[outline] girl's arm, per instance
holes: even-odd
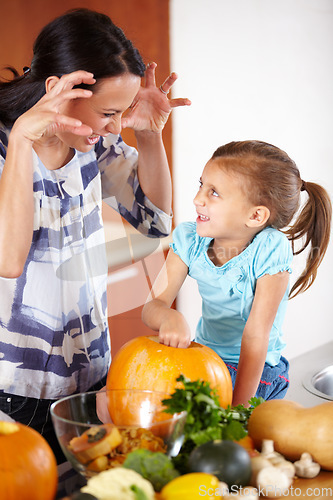
[[[152,291],[143,309],[142,315],[142,319],[147,326],[152,329],[159,332],[159,336],[160,342],[168,346],[185,348],[188,347],[191,341],[191,334],[190,329],[183,315],[178,311],[170,308],[177,295],[188,273],[188,268],[178,255],[170,249],[165,263],[153,286]]]
[[[249,399],[255,395],[258,387],[266,359],[270,333],[278,308],[287,288],[289,280],[289,273],[286,271],[273,275],[266,275],[258,279],[253,303],[250,314],[243,332],[240,357],[238,367],[237,375],[234,389],[232,405],[244,404],[247,407]]]

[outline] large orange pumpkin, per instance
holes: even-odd
[[[209,382],[211,387],[216,389],[221,406],[225,408],[232,402],[232,384],[230,374],[223,360],[209,347],[193,342],[186,349],[171,347],[159,343],[157,336],[148,337],[142,336],[129,341],[120,349],[112,360],[107,379],[106,389],[135,389],[159,391],[170,394],[174,392],[176,387],[182,387],[181,383],[175,381],[181,373],[192,381],[200,379]]]
[[[0,499],[13,500],[54,500],[57,490],[58,477],[57,472],[57,465],[55,457],[50,447],[46,441],[38,432],[31,428],[20,423],[0,421]]]

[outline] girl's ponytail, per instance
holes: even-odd
[[[303,272],[294,284],[290,292],[290,298],[292,298],[308,289],[311,285],[316,277],[318,268],[326,252],[329,243],[331,228],[332,206],[330,198],[326,190],[321,186],[315,183],[303,181],[301,190],[307,191],[308,199],[294,223],[285,233],[291,241],[294,255],[298,255],[308,247],[308,254],[305,268]],[[295,241],[303,238],[303,242],[300,249],[295,250]]]

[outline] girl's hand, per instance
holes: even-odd
[[[54,78],[54,83],[50,90],[31,108],[17,119],[11,132],[18,133],[26,139],[34,143],[43,136],[50,137],[54,136],[59,131],[67,131],[79,135],[91,135],[92,129],[88,126],[83,124],[80,120],[72,118],[62,113],[63,105],[72,99],[83,98],[89,98],[92,94],[91,90],[77,89],[73,89],[73,87],[82,83],[89,84],[95,84],[95,79],[91,73],[84,71],[78,71],[65,75],[58,79]]]
[[[159,331],[159,339],[160,343],[168,346],[182,348],[186,348],[190,345],[191,341],[191,335],[189,327],[183,316],[175,310],[171,309],[168,312],[168,316],[161,324]]]
[[[147,66],[146,73],[146,79],[145,86],[141,87],[126,116],[122,118],[122,128],[128,127],[138,131],[146,131],[161,132],[164,127],[173,108],[180,106],[185,106],[191,104],[190,100],[185,98],[168,99],[167,94],[178,77],[175,73],[171,73],[170,75],[159,88],[156,87],[155,76],[156,63],[152,62]]]
[[[103,424],[107,423],[111,423],[112,421],[109,413],[108,406],[106,387],[101,388],[96,395],[96,410],[98,418],[100,419]]]

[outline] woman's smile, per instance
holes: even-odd
[[[94,145],[99,141],[100,137],[101,136],[97,134],[93,134],[89,136],[88,135],[87,140],[88,144],[92,146],[93,145]]]

